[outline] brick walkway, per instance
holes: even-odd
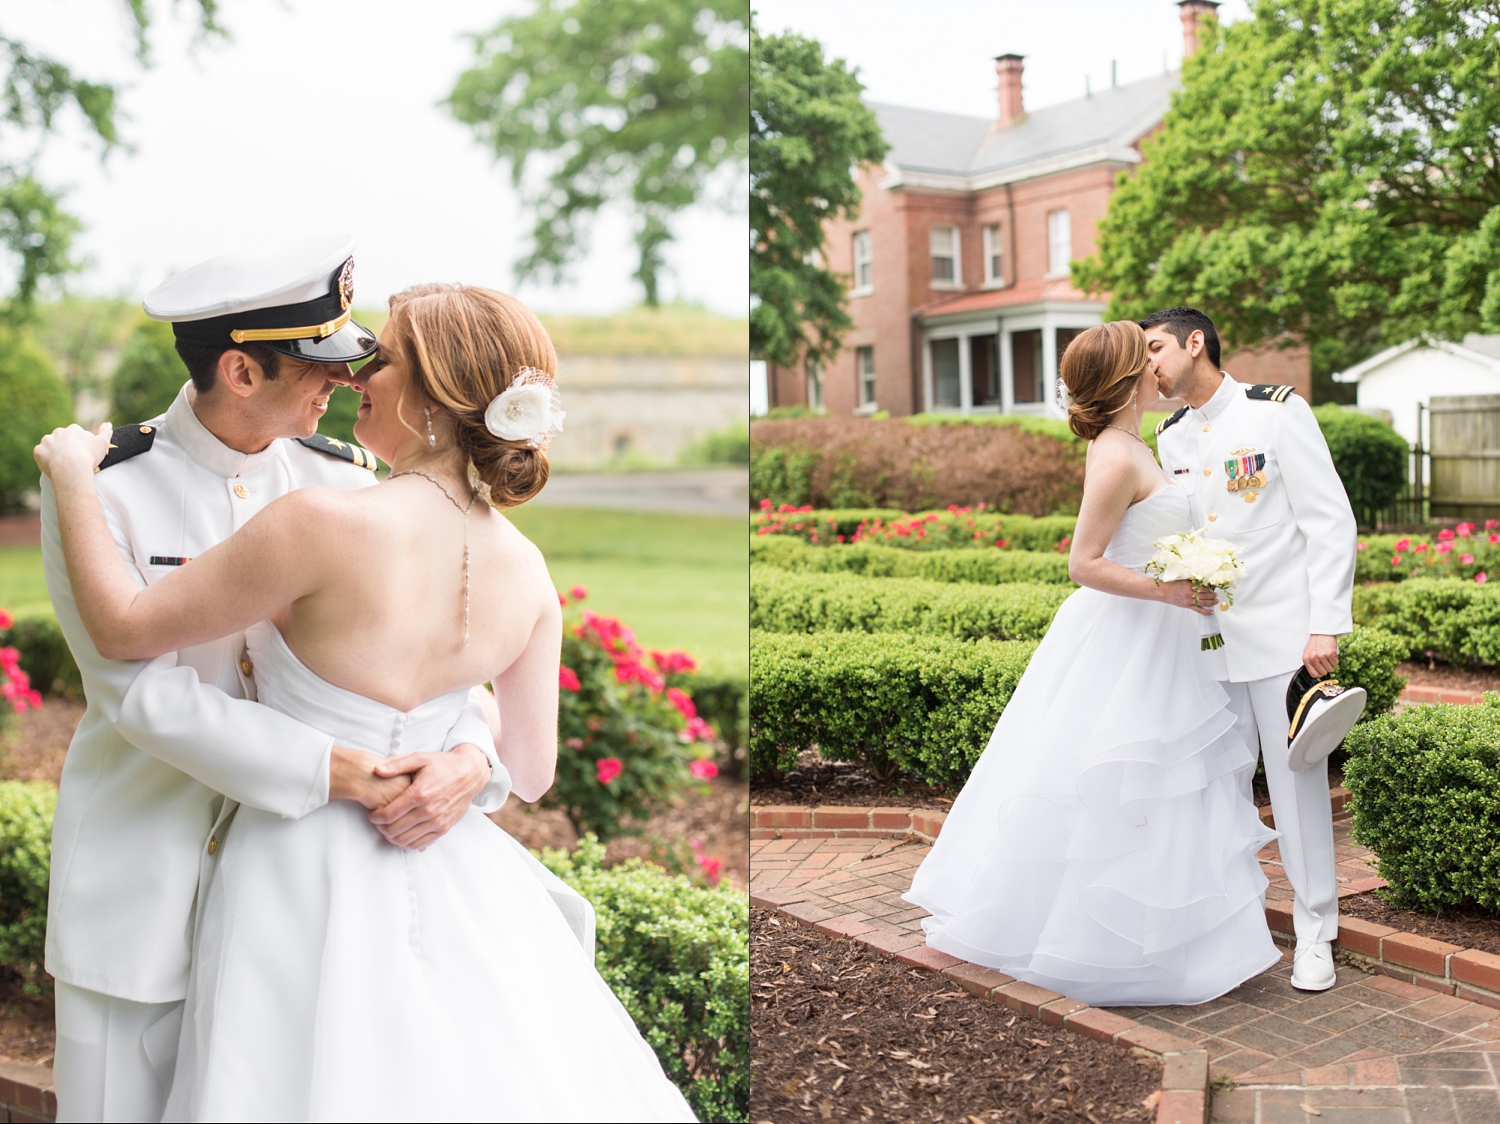
[[[1500,1122],[1500,1011],[1393,979],[1342,966],[1335,989],[1312,995],[1291,989],[1289,953],[1281,965],[1217,1000],[1196,1007],[1120,1008],[1117,1013],[1198,1043],[1210,1053],[1212,1074],[1219,1083],[1211,1118],[1223,1124],[1324,1121],[1377,1124],[1413,1121]],[[920,921],[926,912],[899,899],[930,846],[912,839],[790,838],[752,840],[752,888],[757,897],[827,931],[855,936],[892,954],[924,944]],[[1342,896],[1381,886],[1367,851],[1348,838],[1347,820],[1335,823]],[[1260,854],[1270,881],[1268,901],[1291,899],[1274,843]]]

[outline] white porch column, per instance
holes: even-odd
[[[969,345],[969,337],[965,335],[958,336],[960,387],[960,414],[967,416],[972,412],[973,400],[973,393],[971,353]]]
[[[921,354],[922,376],[922,399],[919,412],[931,412],[933,408],[934,393],[933,388],[933,372],[931,358],[930,340],[924,335],[920,350]]]
[[[1006,414],[1014,413],[1014,377],[1011,334],[1002,322],[997,337],[997,346],[999,354],[999,369],[1001,385],[1001,413]]]
[[[1056,334],[1057,326],[1052,315],[1044,316],[1042,328],[1042,339],[1045,400],[1043,404],[1043,411],[1046,416],[1061,417],[1066,416],[1057,403],[1058,359],[1056,345]]]

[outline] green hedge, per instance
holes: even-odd
[[[815,749],[827,760],[859,762],[879,778],[906,772],[928,783],[957,789],[968,777],[1035,649],[1035,642],[974,640],[902,633],[779,633],[752,631],[750,757],[754,774],[772,774],[791,768],[802,750]],[[1340,640],[1339,682],[1368,691],[1367,720],[1392,707],[1405,684],[1394,670],[1407,651],[1404,641],[1379,630],[1358,628]]]
[[[1470,706],[1420,706],[1356,727],[1346,742],[1344,782],[1353,795],[1353,835],[1377,854],[1379,874],[1390,884],[1386,895],[1397,905],[1434,911],[1476,906],[1491,913],[1500,912],[1500,699],[1491,693],[1483,704]]]
[[[1040,640],[1060,605],[1073,591],[1069,586],[1053,583],[1012,583],[995,586],[925,581],[920,579],[874,579],[846,574],[802,574],[769,568],[758,568],[752,572],[750,595],[751,628],[780,633],[842,631],[927,633],[965,639]]]
[[[1399,583],[1356,586],[1352,605],[1356,624],[1377,626],[1403,639],[1413,652],[1428,654],[1455,664],[1500,665],[1500,589],[1456,578],[1420,579]]]
[[[1028,642],[964,641],[943,637],[890,634],[781,634],[753,632],[751,651],[751,764],[755,773],[774,773],[791,767],[802,750],[814,748],[827,760],[859,762],[880,778],[906,772],[932,784],[959,787],[980,756],[1036,645]]]
[[[1044,551],[1057,550],[1072,536],[1077,521],[1075,516],[1033,516],[990,512],[966,508],[910,514],[882,508],[763,510],[754,516],[752,525],[758,535],[789,535],[826,546],[862,541],[911,549],[928,550],[955,548],[994,550],[998,539],[1009,549]]]
[[[717,763],[727,775],[743,776],[748,742],[748,681],[744,674],[733,675],[706,670],[683,675],[679,684],[691,697],[698,715],[711,725],[724,743],[724,751]]]
[[[1334,404],[1325,404],[1313,410],[1359,525],[1374,526],[1379,514],[1389,508],[1407,482],[1409,451],[1406,441],[1387,423],[1369,415]]]
[[[752,569],[758,565],[803,572],[843,572],[875,577],[921,578],[934,581],[992,584],[1011,582],[1071,583],[1067,573],[1067,556],[1059,553],[1006,550],[979,551],[966,549],[918,551],[861,543],[826,550],[787,536],[752,536],[750,546]]]
[[[27,992],[38,992],[46,978],[43,967],[48,895],[51,829],[57,789],[45,781],[0,781],[0,964],[19,973]]]
[[[15,620],[11,629],[0,631],[0,646],[12,646],[18,650],[20,665],[30,679],[32,687],[45,695],[59,694],[72,698],[82,699],[82,684],[80,672],[55,617],[48,615]]]
[[[748,899],[744,891],[725,884],[712,891],[636,859],[605,869],[603,846],[589,836],[572,852],[549,850],[541,853],[542,862],[594,904],[597,913],[596,960],[599,970],[659,1057],[669,1077],[683,1090],[700,1121],[747,1121],[750,1068],[748,1010]]]

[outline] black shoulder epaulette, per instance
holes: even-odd
[[[132,424],[114,427],[111,434],[109,450],[104,458],[96,468],[95,472],[105,469],[150,450],[154,442],[158,427],[151,424]]]
[[[1179,421],[1188,412],[1188,407],[1181,407],[1176,411],[1159,423],[1155,430],[1155,435],[1159,436],[1167,429]]]
[[[1254,384],[1247,388],[1245,394],[1248,399],[1265,401],[1282,402],[1295,391],[1294,386],[1270,384]]]
[[[377,458],[371,453],[361,447],[316,433],[309,438],[297,439],[299,444],[321,453],[348,461],[359,467],[374,471],[378,466]]]

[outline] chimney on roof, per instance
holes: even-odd
[[[998,81],[998,125],[1004,127],[1024,117],[1022,88],[1023,56],[1016,54],[1005,54],[995,58]]]
[[[1216,13],[1219,3],[1214,0],[1179,0],[1178,6],[1183,27],[1184,43],[1184,57],[1194,54],[1198,48],[1200,23],[1204,15]]]

